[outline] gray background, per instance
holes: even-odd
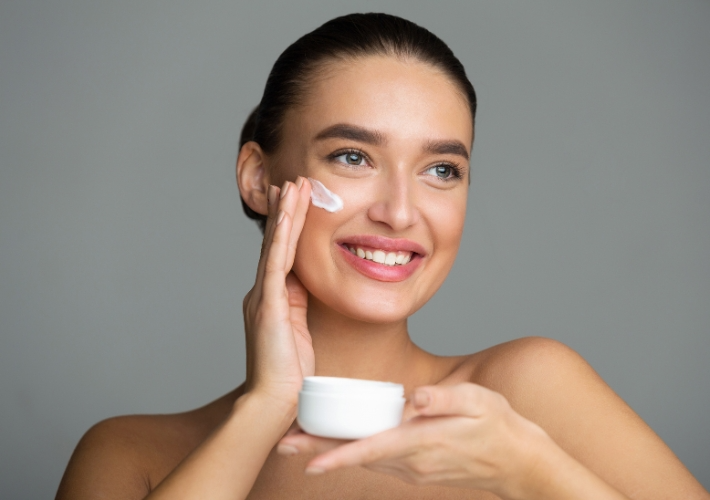
[[[241,383],[245,368],[240,300],[252,284],[260,239],[256,226],[242,216],[234,176],[237,134],[246,115],[259,100],[265,78],[277,55],[293,40],[333,16],[353,11],[380,10],[403,15],[439,34],[463,60],[480,99],[467,228],[456,267],[441,291],[411,322],[412,337],[424,347],[441,354],[472,352],[518,336],[541,335],[559,339],[579,351],[661,436],[705,485],[710,487],[710,332],[710,3],[706,1],[472,2],[344,2],[126,1],[120,2],[3,0],[0,11],[0,498],[52,498],[73,447],[88,426],[116,414],[174,412],[202,405]]]

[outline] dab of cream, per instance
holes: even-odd
[[[319,181],[309,177],[308,179],[312,185],[311,198],[313,205],[324,209],[329,212],[336,212],[344,208],[343,200],[337,195],[329,190]]]

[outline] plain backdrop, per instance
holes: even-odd
[[[202,405],[241,384],[245,371],[241,299],[253,283],[261,237],[255,225],[242,215],[234,175],[238,133],[249,111],[258,103],[270,67],[284,47],[331,17],[354,11],[384,11],[405,16],[440,35],[462,60],[478,93],[479,105],[466,231],[455,268],[437,296],[410,320],[412,337],[423,347],[439,354],[465,354],[520,336],[540,335],[557,339],[576,349],[669,445],[705,486],[710,488],[710,28],[710,1],[381,1],[71,1],[2,0],[0,14],[0,498],[52,498],[76,441],[96,421],[118,414],[176,412]]]

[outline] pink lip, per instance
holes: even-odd
[[[413,274],[422,262],[426,252],[422,246],[410,240],[385,238],[377,236],[362,235],[362,236],[349,237],[338,242],[337,246],[345,260],[359,272],[367,277],[384,282],[398,282],[406,280]],[[378,249],[390,252],[414,252],[409,264],[389,266],[361,258],[351,253],[347,245]]]
[[[411,240],[399,238],[390,238],[372,235],[354,235],[337,241],[338,245],[357,246],[383,250],[389,252],[395,252],[399,251],[406,252],[413,252],[419,254],[419,256],[425,256],[427,252],[423,246]]]

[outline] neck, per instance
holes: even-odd
[[[427,353],[414,344],[409,337],[406,319],[392,323],[380,324],[363,322],[341,315],[310,295],[308,307],[308,324],[313,343],[316,362],[315,375],[391,381],[410,385],[417,382],[411,379],[414,374],[423,375],[429,373],[433,356]]]

